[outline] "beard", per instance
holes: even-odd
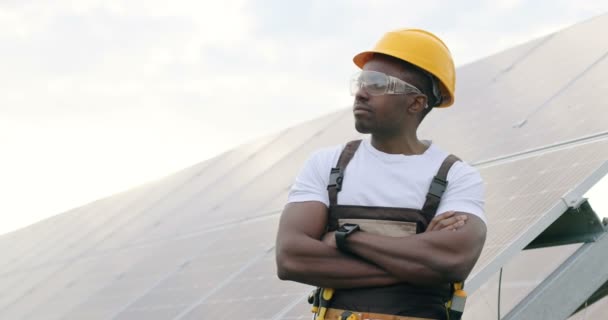
[[[355,127],[356,131],[360,133],[365,134],[371,133],[372,129],[371,126],[363,121],[356,119],[355,120]]]

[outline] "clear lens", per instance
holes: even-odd
[[[373,71],[362,71],[355,74],[351,79],[350,87],[351,95],[354,95],[362,88],[371,95],[381,95],[386,94],[389,86],[390,80],[388,76],[382,73]]]

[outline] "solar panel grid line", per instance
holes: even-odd
[[[458,74],[459,83],[466,83],[468,88],[474,89],[482,86],[486,87],[488,83],[493,83],[492,79],[503,70],[519,61],[526,60],[521,58],[526,56],[526,53],[543,41],[544,37],[531,40],[519,45],[469,63],[459,66],[457,70]],[[457,86],[456,90],[457,96],[461,97],[467,92],[463,92],[462,86]]]
[[[259,171],[253,178],[237,186],[228,194],[223,196],[223,198],[214,201],[215,205],[210,206],[206,211],[211,212],[215,211],[225,203],[228,202],[233,202],[240,194],[253,186],[253,184],[266,174],[272,170],[275,166],[305,145],[316,138],[314,135],[310,136],[291,148],[289,151],[277,157],[275,161],[268,166]],[[331,120],[317,131],[318,132],[324,131],[331,127],[337,122],[341,120],[345,110],[343,110],[334,114],[333,113]],[[190,221],[184,221],[181,227],[188,227],[196,225]],[[191,230],[181,230],[184,231],[188,232]],[[350,114],[351,110],[346,110]],[[198,217],[194,217],[195,220]]]
[[[45,278],[39,279],[37,283],[33,285],[26,293],[32,290],[48,281],[57,275],[65,271],[65,268],[58,268],[55,272],[48,274]],[[75,255],[75,256],[64,261],[53,263],[62,266],[68,266],[75,261],[85,258],[84,253],[86,251],[83,251],[79,254]],[[25,294],[13,300],[9,305],[11,305],[16,303],[27,296]],[[82,238],[86,237],[86,233]],[[8,306],[3,306],[6,307]]]
[[[150,209],[157,207],[161,203],[181,192],[183,188],[190,184],[194,180],[196,180],[198,176],[214,163],[221,160],[222,157],[218,157],[212,161],[206,161],[206,165],[202,166],[195,166],[191,167],[197,170],[195,173],[188,176],[183,180],[179,182],[171,189],[167,191],[164,195],[157,198],[156,201],[152,201],[148,206],[141,209],[136,212],[140,215],[147,214],[149,217]],[[138,219],[138,215],[131,215],[130,218],[120,225],[115,228],[106,236],[101,240],[97,243],[99,244],[93,248],[97,248],[104,243],[107,239],[111,239],[118,232],[124,230],[124,227],[130,224]],[[228,152],[224,154],[229,154],[232,152]],[[180,171],[184,173],[184,170]]]
[[[108,221],[120,213],[124,212],[124,208],[122,208],[123,205],[127,207],[136,205],[138,202],[137,197],[134,197],[136,199],[130,199],[133,200],[124,204],[120,202],[121,208],[114,210],[115,214],[111,215],[106,212],[109,212],[104,210],[105,213],[104,216],[110,216],[105,220]],[[38,266],[42,266],[47,265],[50,263],[63,263],[67,261],[71,261],[75,258],[70,256],[70,258],[59,260],[52,262],[43,263],[39,263]],[[46,239],[44,244],[52,247],[57,240]],[[89,230],[86,228],[76,228],[79,230]],[[141,195],[138,191],[135,195],[139,196]],[[87,235],[86,232],[83,237],[79,238],[81,239]],[[129,196],[133,197],[133,193]],[[65,235],[68,236],[70,235]],[[42,250],[44,249],[39,249]]]
[[[479,112],[475,112],[475,114],[479,114],[479,116],[487,116],[487,113],[483,110],[492,110],[492,113],[501,112],[505,110],[509,110],[513,109],[513,112],[517,112],[517,110],[525,110],[527,109],[526,105],[531,105],[529,106],[538,105],[542,99],[546,100],[546,96],[551,93],[555,92],[556,88],[560,87],[559,83],[550,85],[550,86],[545,85],[544,91],[540,90],[535,90],[540,92],[539,98],[536,103],[532,100],[529,101],[525,99],[521,100],[521,103],[514,103],[511,98],[516,99],[521,96],[527,96],[530,94],[525,91],[522,91],[523,95],[512,91],[515,89],[520,88],[520,92],[523,89],[521,85],[512,88],[508,86],[509,82],[513,82],[512,79],[520,79],[523,74],[520,72],[504,79],[501,83],[497,84],[497,88],[494,90],[507,90],[510,96],[509,99],[509,105],[505,106],[504,102],[500,103],[500,107],[499,105],[494,106],[492,101],[487,101],[488,98],[496,97],[497,99],[501,99],[504,95],[499,92],[492,92],[485,94],[486,87],[484,89],[484,93],[480,99],[476,99],[480,101],[480,102],[476,102],[475,100],[471,101],[471,99],[466,100],[468,105],[458,106],[461,110],[457,112],[456,109],[452,110],[446,110],[446,112],[441,112],[446,115],[440,117],[440,114],[435,114],[435,119],[443,119],[447,117],[449,112],[451,116],[455,113],[458,114],[463,114],[467,112],[470,113],[471,109],[479,109]],[[589,45],[585,42],[581,42],[581,39],[576,39],[570,35],[563,36],[557,37],[556,42],[562,42],[567,39],[573,38],[572,40],[583,45],[583,44],[587,47],[592,47],[587,51],[590,53],[582,55],[585,57],[578,57],[577,62],[579,59],[582,63],[569,63],[569,66],[566,68],[568,72],[559,72],[565,77],[570,77],[576,74],[579,74],[581,69],[588,65],[590,60],[591,62],[597,55],[597,51],[605,51],[605,49],[601,48],[601,43]],[[521,67],[531,68],[534,69],[547,64],[546,62],[542,61],[536,56],[533,61],[526,63],[526,65]],[[482,131],[483,132],[482,139],[486,145],[496,138],[497,137],[488,137],[484,140],[485,133],[488,127],[484,127]],[[496,152],[501,150],[499,149],[501,148],[495,147],[493,152],[488,153],[486,152],[483,158],[487,158],[493,156],[497,156]],[[547,55],[547,50],[552,50],[556,49],[556,44],[552,43],[551,48],[540,50],[539,54]],[[506,132],[501,139],[504,139],[505,143],[518,137],[514,136],[509,136]],[[525,112],[520,112],[521,116],[516,117],[518,118],[513,118],[513,124],[522,118],[525,114]],[[560,82],[561,75],[550,81],[554,82]],[[580,85],[576,85],[577,90],[585,89]],[[468,145],[474,146],[472,145],[478,146],[478,143],[472,143]],[[510,119],[510,117],[498,117],[504,119]],[[529,91],[535,91],[530,89],[526,87],[525,89]],[[457,150],[462,150],[462,146],[456,146],[460,149]],[[583,82],[588,82],[587,76]],[[547,72],[554,72],[554,70],[547,70]],[[487,106],[492,106],[493,108],[488,109]],[[595,74],[599,72],[594,70],[593,73]],[[517,108],[513,108],[513,104],[515,104]],[[459,151],[459,155],[462,157],[463,156]],[[484,153],[475,152],[481,155]],[[517,148],[512,148],[514,152]],[[539,81],[535,81],[531,84],[538,82]],[[567,52],[569,50],[561,50]],[[499,100],[495,101],[498,102],[502,102]],[[489,129],[490,129],[494,126],[490,126]],[[606,63],[602,63],[602,66]],[[483,104],[480,103],[483,101]],[[467,89],[469,88],[467,85]],[[452,120],[451,118],[448,120]],[[469,159],[472,157],[468,157]]]
[[[45,219],[44,223],[40,223],[29,226],[17,231],[6,234],[6,237],[2,239],[4,241],[5,246],[2,257],[0,257],[0,274],[3,274],[7,272],[9,267],[18,263],[20,259],[22,260],[29,254],[25,254],[28,252],[38,244],[37,240],[37,236],[40,237],[49,232],[48,226],[57,220],[57,216]]]
[[[62,258],[58,261],[66,261],[74,259],[78,259],[79,252],[74,252],[77,250],[70,250],[73,245],[88,242],[87,240],[93,239],[93,233],[98,232],[100,230],[104,230],[103,225],[110,221],[122,212],[124,208],[137,203],[139,199],[136,197],[131,201],[126,203],[120,202],[120,206],[113,210],[104,210],[104,208],[92,208],[93,212],[97,213],[103,210],[103,214],[99,215],[102,217],[97,228],[93,228],[93,232],[86,228],[81,227],[78,223],[88,226],[93,225],[88,221],[81,221],[95,214],[90,214],[87,212],[81,212],[79,219],[71,223],[71,232],[65,232],[64,235],[63,240],[52,240],[45,243],[47,245],[39,250],[44,252],[47,259],[40,262],[41,266],[47,264],[57,258]],[[55,242],[65,244],[65,247],[58,246]],[[67,253],[69,252],[71,256],[62,256],[61,253]],[[86,251],[86,249],[80,250],[80,254]],[[56,232],[60,234],[62,232]]]
[[[40,247],[48,246],[53,241],[47,241],[54,236],[54,240],[63,235],[55,232],[51,232],[51,228],[49,228],[53,223],[57,223],[58,219],[63,225],[67,222],[68,218],[61,215],[47,219],[46,223],[41,223],[35,227],[41,228],[41,226],[45,226],[47,230],[40,230],[40,232],[36,233],[31,237],[32,241],[30,241],[29,247],[25,248],[21,247],[20,250],[24,250],[16,258],[3,266],[3,274],[9,273],[14,270],[20,267],[20,264],[28,263],[32,259],[37,258],[40,253],[45,251]],[[40,238],[48,240],[46,241],[39,241]],[[80,209],[74,209],[70,211],[75,211]]]
[[[492,206],[497,204],[493,201],[489,201],[487,211],[489,215],[490,224],[488,226],[488,232],[489,236],[486,251],[497,246],[497,243],[505,243],[506,239],[512,236],[504,232],[496,233],[495,226],[503,224],[507,225],[511,223],[510,229],[519,230],[519,228],[527,226],[525,224],[534,222],[529,217],[518,214],[523,210],[530,212],[537,212],[537,214],[549,207],[551,201],[557,201],[567,190],[563,188],[543,195],[544,190],[532,190],[536,193],[540,193],[545,200],[541,202],[533,197],[527,196],[523,197],[512,196],[500,203],[498,208]],[[516,163],[511,163],[506,167],[490,168],[495,171],[498,169],[509,171],[509,167],[520,169],[520,162]],[[524,161],[524,163],[537,163],[537,166],[529,166],[525,171],[539,171],[538,160],[534,161]],[[510,188],[514,190],[520,190],[519,181]],[[522,220],[524,224],[514,225],[515,219]],[[493,212],[501,212],[500,217],[493,217]],[[491,169],[483,169],[482,174],[486,172]],[[522,180],[522,182],[530,181],[530,178]],[[500,193],[509,192],[508,188]],[[482,254],[482,261],[484,256],[488,254]],[[502,223],[501,220],[509,219]],[[497,236],[504,239],[496,239]],[[532,206],[528,204],[528,202],[532,203]],[[506,202],[510,205],[505,206]],[[527,183],[529,185],[533,186],[533,184]],[[554,199],[550,201],[547,200]]]
[[[295,175],[285,174],[285,172],[294,172],[299,169],[299,164],[315,150],[316,146],[322,141],[329,143],[325,138],[329,136],[344,136],[345,139],[352,140],[353,136],[349,131],[343,134],[334,134],[334,129],[327,131],[292,150],[290,154],[286,155],[282,159],[260,175],[255,183],[245,188],[229,202],[214,208],[212,213],[206,217],[213,219],[229,219],[235,216],[247,216],[252,213],[242,211],[244,207],[254,213],[261,210],[269,204],[277,201],[276,197],[284,195],[286,191],[295,179]],[[333,127],[346,124],[350,127],[353,121],[348,113],[349,117],[343,116],[334,123]],[[283,184],[285,187],[276,187]],[[287,197],[282,198],[286,202]],[[343,140],[333,138],[342,142]]]
[[[273,170],[273,167],[279,163],[285,158],[289,157],[292,153],[296,151],[304,145],[315,139],[317,134],[326,130],[331,127],[337,122],[341,120],[341,116],[337,116],[325,126],[321,128],[314,133],[307,139],[306,139],[293,148],[288,152],[283,155],[268,167],[263,170],[257,175],[252,179],[246,183],[239,186],[237,190],[229,195],[230,196],[220,201],[216,206],[221,205],[221,203],[233,197],[249,187],[261,176],[265,174],[269,171]],[[341,111],[336,114],[340,114],[345,111]]]
[[[186,198],[180,201],[175,205],[170,206],[164,210],[160,205],[162,212],[160,213],[173,212],[179,212],[186,206],[194,199],[199,196],[202,192],[201,190],[197,190],[191,195],[183,190],[186,195]],[[218,156],[214,162],[207,166],[202,170],[197,173],[191,180],[202,180],[198,179],[200,175],[208,170],[213,169],[215,164],[219,164],[224,162],[227,160],[222,156]],[[146,231],[144,230],[139,230],[140,232],[133,235],[125,240],[123,241],[127,242],[132,241]],[[152,208],[160,207],[158,205],[163,203],[164,200],[169,198],[173,199],[178,197],[173,196],[171,197],[167,197],[161,201],[157,202],[156,205],[151,207]],[[253,152],[259,152],[258,141],[252,142],[254,148]],[[276,139],[271,139],[270,142],[262,141],[264,147],[269,145]],[[205,182],[203,188],[208,188],[206,187],[212,186],[213,182]],[[241,160],[242,156],[236,155],[238,158],[236,163],[241,163],[246,160]],[[231,155],[236,154],[236,152],[228,152],[223,155]],[[188,181],[188,184],[184,184],[183,188],[189,185],[191,181]],[[250,154],[246,152],[245,156],[250,156]],[[175,214],[171,216],[175,219]],[[266,141],[266,138],[261,139]],[[216,173],[217,169],[213,172]],[[146,213],[149,215],[149,211]]]
[[[56,306],[58,298],[66,291],[71,289],[74,285],[91,282],[93,278],[89,271],[94,269],[95,265],[99,263],[98,259],[89,259],[91,260],[80,263],[65,265],[66,272],[61,273],[62,278],[56,276],[49,280],[50,286],[48,283],[34,294],[34,298],[30,296],[26,302],[24,302],[25,306],[21,309],[25,311],[19,318],[26,319],[30,318],[42,309],[44,305],[43,300],[49,301],[53,301]],[[49,320],[51,316],[45,311],[45,318]],[[111,268],[107,268],[107,272],[107,274],[111,274]],[[18,318],[15,316],[11,316],[11,318]],[[40,298],[40,296],[47,297],[46,298]]]
[[[562,87],[560,88],[552,95],[545,101],[536,107],[531,110],[516,126],[520,127],[526,124],[528,120],[541,110],[551,103],[565,92],[587,74],[591,70],[605,59],[608,57],[608,51],[604,51],[602,55],[585,68],[578,74],[576,75]]]
[[[203,168],[196,174],[178,184],[168,191],[144,208],[143,209],[136,211],[140,214],[133,215],[127,220],[119,226],[115,228],[105,237],[99,241],[99,244],[103,243],[107,239],[111,238],[113,236],[123,228],[128,225],[133,221],[139,218],[139,216],[144,214],[148,214],[151,209],[157,206],[164,201],[172,197],[179,192],[188,185],[195,179],[199,176],[198,175],[207,168],[207,166]]]
[[[520,251],[560,216],[560,215],[566,211],[568,207],[565,202],[559,200],[543,215],[533,224],[528,226],[527,230],[521,234],[521,236],[513,241],[499,252],[494,259],[483,265],[476,266],[477,272],[471,275],[470,279],[467,280],[467,287],[469,291],[474,291],[494,273],[498,270],[518,252]],[[580,195],[585,192],[595,183],[608,172],[608,162],[606,162],[597,169],[578,186],[570,192]],[[564,194],[561,198],[568,198],[569,194]]]
[[[526,150],[493,158],[480,160],[471,163],[471,165],[479,169],[499,164],[505,162],[509,162],[534,156],[548,152],[558,151],[564,149],[575,147],[579,145],[596,142],[596,141],[601,140],[608,139],[608,131],[605,131],[565,141],[555,143],[544,146]]]
[[[125,310],[127,309],[143,297],[154,290],[156,288],[164,281],[177,271],[182,268],[183,265],[188,263],[195,259],[201,254],[203,253],[203,249],[199,253],[184,259],[181,263],[179,263],[177,267],[172,270],[168,271],[164,276],[158,278],[155,282],[150,285],[148,289],[142,292],[131,300],[124,304],[124,306],[116,311],[113,315],[110,316],[111,319],[116,319],[117,316]],[[221,239],[217,238],[206,244],[207,248],[212,246]]]
[[[19,283],[16,283],[14,287],[2,290],[12,295],[5,297],[4,301],[0,301],[0,316],[7,309],[21,299],[25,297],[36,288],[36,283],[46,278],[51,274],[61,269],[60,266],[55,266],[51,267],[48,267],[40,270],[36,273],[31,273],[23,277]]]
[[[357,139],[361,139],[361,135],[350,131],[343,134],[338,133],[340,126],[346,123],[350,128],[352,125],[352,121],[350,109],[348,109],[332,124],[330,124],[328,129],[321,130],[322,134],[316,134],[309,140],[296,148],[289,154],[275,164],[274,168],[267,170],[260,178],[261,182],[256,185],[256,189],[261,188],[262,192],[251,193],[251,196],[238,198],[248,206],[253,213],[262,210],[278,198],[282,199],[284,205],[287,199],[285,192],[289,190],[295,178],[295,175],[287,175],[282,173],[299,170],[299,166],[295,169],[291,169],[294,163],[298,163],[315,151],[317,145],[331,143],[324,138],[342,136],[346,139],[333,139],[342,142]],[[217,213],[223,215],[229,212],[241,214],[241,204],[234,201],[225,206],[229,208]],[[272,193],[264,188],[268,184],[272,184]],[[250,198],[255,198],[258,203],[251,203]],[[282,184],[284,187],[275,188],[277,184]],[[248,195],[249,191],[244,193]],[[323,143],[318,142],[323,141]]]
[[[259,221],[263,219],[272,218],[278,215],[280,212],[275,211],[255,217],[243,219],[220,225],[221,226],[215,226],[198,232],[176,236],[176,237],[161,239],[154,241],[146,242],[123,246],[124,247],[114,250],[106,251],[99,254],[106,255],[116,251],[122,251],[130,249],[144,246],[148,246],[156,244],[160,242],[170,241],[189,238],[199,236],[203,234],[226,229],[234,226],[240,224],[247,223],[251,223]],[[14,285],[20,285],[17,281]],[[68,262],[72,264],[72,261]]]
[[[284,154],[288,153],[293,149],[292,144],[287,144],[286,137],[290,137],[284,133],[293,134],[300,130],[311,123],[311,120],[299,126],[283,131],[284,134],[278,135],[273,142],[268,144],[244,161],[238,166],[233,167],[228,174],[224,175],[223,179],[218,180],[222,184],[215,184],[214,188],[209,190],[213,191],[212,195],[205,194],[202,198],[207,199],[212,198],[212,203],[208,204],[205,210],[200,209],[193,213],[188,214],[187,212],[180,217],[180,220],[171,221],[171,230],[167,233],[174,233],[182,232],[185,230],[178,231],[174,229],[193,224],[189,219],[194,219],[190,216],[199,216],[201,212],[212,211],[214,206],[218,206],[221,202],[231,198],[234,193],[239,191],[234,189],[234,184],[229,184],[225,181],[227,178],[234,179],[235,174],[247,169],[251,162],[253,156],[257,157],[268,158],[268,153],[276,154],[277,145],[281,144],[287,146],[283,150],[273,158],[268,160],[271,164],[280,160]],[[254,181],[260,173],[257,170],[251,177],[247,177],[247,182],[241,176],[235,189],[243,189],[245,185]],[[336,112],[323,118],[314,120],[315,121],[321,121],[322,127],[326,127],[326,123],[332,123],[342,112]],[[222,186],[222,188],[230,187],[230,194],[226,195],[217,195],[218,186]],[[310,139],[308,134],[306,139]],[[200,205],[196,207],[202,207]]]
[[[307,302],[307,292],[302,292],[302,296],[300,297],[296,297],[292,302],[288,304],[281,310],[275,315],[273,316],[271,320],[279,320],[284,319],[287,313],[288,313],[297,305],[304,302]],[[311,289],[307,289],[308,292]]]
[[[59,226],[50,226],[54,228],[49,228],[48,223],[43,222],[52,222],[60,219],[62,223],[69,225],[79,231],[83,228],[75,228],[74,221],[80,221],[89,218],[92,214],[88,212],[91,210],[99,210],[100,206],[108,204],[116,205],[116,201],[121,201],[126,197],[131,197],[135,194],[138,194],[145,186],[139,186],[127,192],[122,192],[90,203],[76,208],[62,214],[55,216],[40,223],[36,224],[30,227],[36,227],[40,226],[50,230],[52,234],[60,236],[69,236],[70,232],[62,233],[58,233],[56,228]],[[57,241],[50,241],[47,236],[42,246],[55,243]],[[41,255],[29,249],[30,255],[37,257]],[[37,250],[48,254],[48,250],[38,247]],[[109,216],[106,214],[102,216]],[[52,248],[56,249],[54,245]],[[62,243],[60,240],[58,243]]]
[[[16,272],[16,274],[30,274],[38,270],[46,268],[50,266],[64,265],[68,265],[71,263],[75,262],[75,260],[63,260],[65,261],[61,261],[50,263],[46,265],[42,265],[24,269]],[[116,250],[109,251],[99,252],[96,254],[89,255],[83,258],[92,258],[100,256],[106,256],[115,252],[127,250],[133,247],[145,247],[144,245],[140,245],[138,246],[134,246],[116,249]]]
[[[179,269],[175,271],[153,290],[149,290],[149,294],[144,295],[123,312],[118,315],[115,319],[124,319],[141,318],[147,314],[162,301],[173,301],[179,297],[179,305],[172,303],[166,304],[163,308],[165,314],[173,313],[172,318],[188,306],[198,300],[202,294],[216,287],[218,282],[236,272],[249,260],[258,255],[260,251],[267,251],[271,244],[270,238],[272,233],[262,234],[261,240],[257,231],[260,226],[264,229],[272,228],[276,225],[277,219],[270,221],[263,221],[253,226],[241,226],[237,229],[219,233],[220,240],[225,246],[215,245],[194,257],[190,257],[189,262]],[[203,286],[192,284],[200,281]],[[250,244],[245,247],[235,244]],[[250,243],[257,243],[252,247]],[[183,281],[189,279],[188,283]]]
[[[291,184],[290,186],[285,188],[282,192],[278,193],[274,198],[274,200],[272,200],[266,203],[258,209],[261,212],[267,212],[272,211],[280,213],[282,212],[288,197],[291,188]]]
[[[87,302],[87,300],[96,295],[106,287],[110,285],[116,281],[120,281],[122,274],[140,259],[144,257],[146,253],[137,256],[134,251],[127,256],[132,260],[125,262],[123,266],[119,267],[121,271],[121,275],[120,275],[115,272],[105,276],[108,280],[98,286],[86,287],[88,290],[81,291],[77,296],[79,300],[74,303],[72,303],[62,312],[62,318],[66,315],[71,314],[81,306]],[[101,268],[105,269],[101,272],[105,272],[108,268],[108,264],[115,265],[116,256],[111,260],[107,259],[102,261],[99,265],[94,267],[98,269]],[[83,274],[83,278],[87,282],[91,281],[87,274]],[[90,273],[96,269],[90,269]]]
[[[261,220],[268,219],[278,216],[281,212],[280,210],[271,210],[253,216],[240,219],[235,219],[217,224],[208,226],[194,231],[181,234],[167,236],[139,242],[127,244],[120,248],[109,250],[103,252],[111,252],[128,249],[134,247],[148,246],[164,242],[190,238],[199,236],[208,233],[228,229],[240,224],[253,223]]]
[[[142,270],[138,266],[150,260],[162,250],[149,250],[146,254],[141,256],[124,270],[121,277],[112,282],[108,282],[106,285],[99,288],[94,292],[90,292],[87,297],[84,297],[79,305],[74,306],[72,309],[67,311],[66,315],[76,318],[84,316],[82,313],[91,308],[92,301],[99,301],[104,299],[108,301],[117,300],[120,305],[131,303],[128,301],[124,303],[125,293],[121,290],[116,288],[116,286],[124,285],[127,280],[127,276],[134,273],[140,274]],[[148,281],[142,281],[139,279],[151,278],[158,274],[159,272],[153,273],[145,272],[137,279],[134,280],[147,285]],[[202,250],[213,245],[213,241],[208,242],[203,242],[198,250]],[[180,262],[171,262],[177,265],[176,270],[180,267],[187,258]],[[108,309],[111,308],[112,304],[108,305]],[[152,285],[154,285],[155,281],[152,281]],[[172,244],[166,244],[167,247]],[[110,295],[114,293],[114,297]],[[160,273],[164,272],[160,270]]]
[[[526,51],[520,56],[514,60],[511,64],[499,71],[497,75],[492,78],[491,82],[497,82],[499,79],[512,70],[518,67],[519,64],[528,57],[533,54],[537,51],[549,41],[553,39],[554,36],[558,34],[557,32],[539,38],[537,43]]]
[[[226,278],[219,284],[211,290],[207,292],[203,295],[194,303],[177,315],[173,320],[181,319],[193,310],[211,296],[215,293],[220,290],[241,274],[245,272],[249,267],[253,265],[260,260],[264,258],[264,256],[274,249],[274,245],[267,249],[262,253],[258,255],[251,259],[236,272],[230,276]]]
[[[246,317],[250,319],[270,319],[285,306],[292,303],[294,299],[300,299],[305,296],[304,287],[307,291],[310,287],[287,281],[280,281],[276,278],[274,252],[270,252],[267,256],[251,267],[246,273],[236,278],[185,317],[185,320],[217,317],[224,319],[241,318]]]

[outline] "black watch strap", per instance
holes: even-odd
[[[335,233],[335,234],[336,245],[338,249],[339,250],[343,252],[348,252],[347,248],[346,247],[346,238],[355,232],[360,230],[360,229],[359,225],[355,224],[347,223],[338,228]]]

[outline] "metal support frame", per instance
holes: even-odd
[[[521,319],[566,319],[608,280],[608,269],[606,265],[608,261],[608,233],[604,232],[595,242],[586,243],[582,246],[559,267],[540,284],[525,298],[502,319],[508,320]]]
[[[604,233],[604,227],[601,220],[593,210],[587,199],[583,198],[580,202],[571,207],[546,229],[524,249],[533,249],[567,244],[593,242]]]

